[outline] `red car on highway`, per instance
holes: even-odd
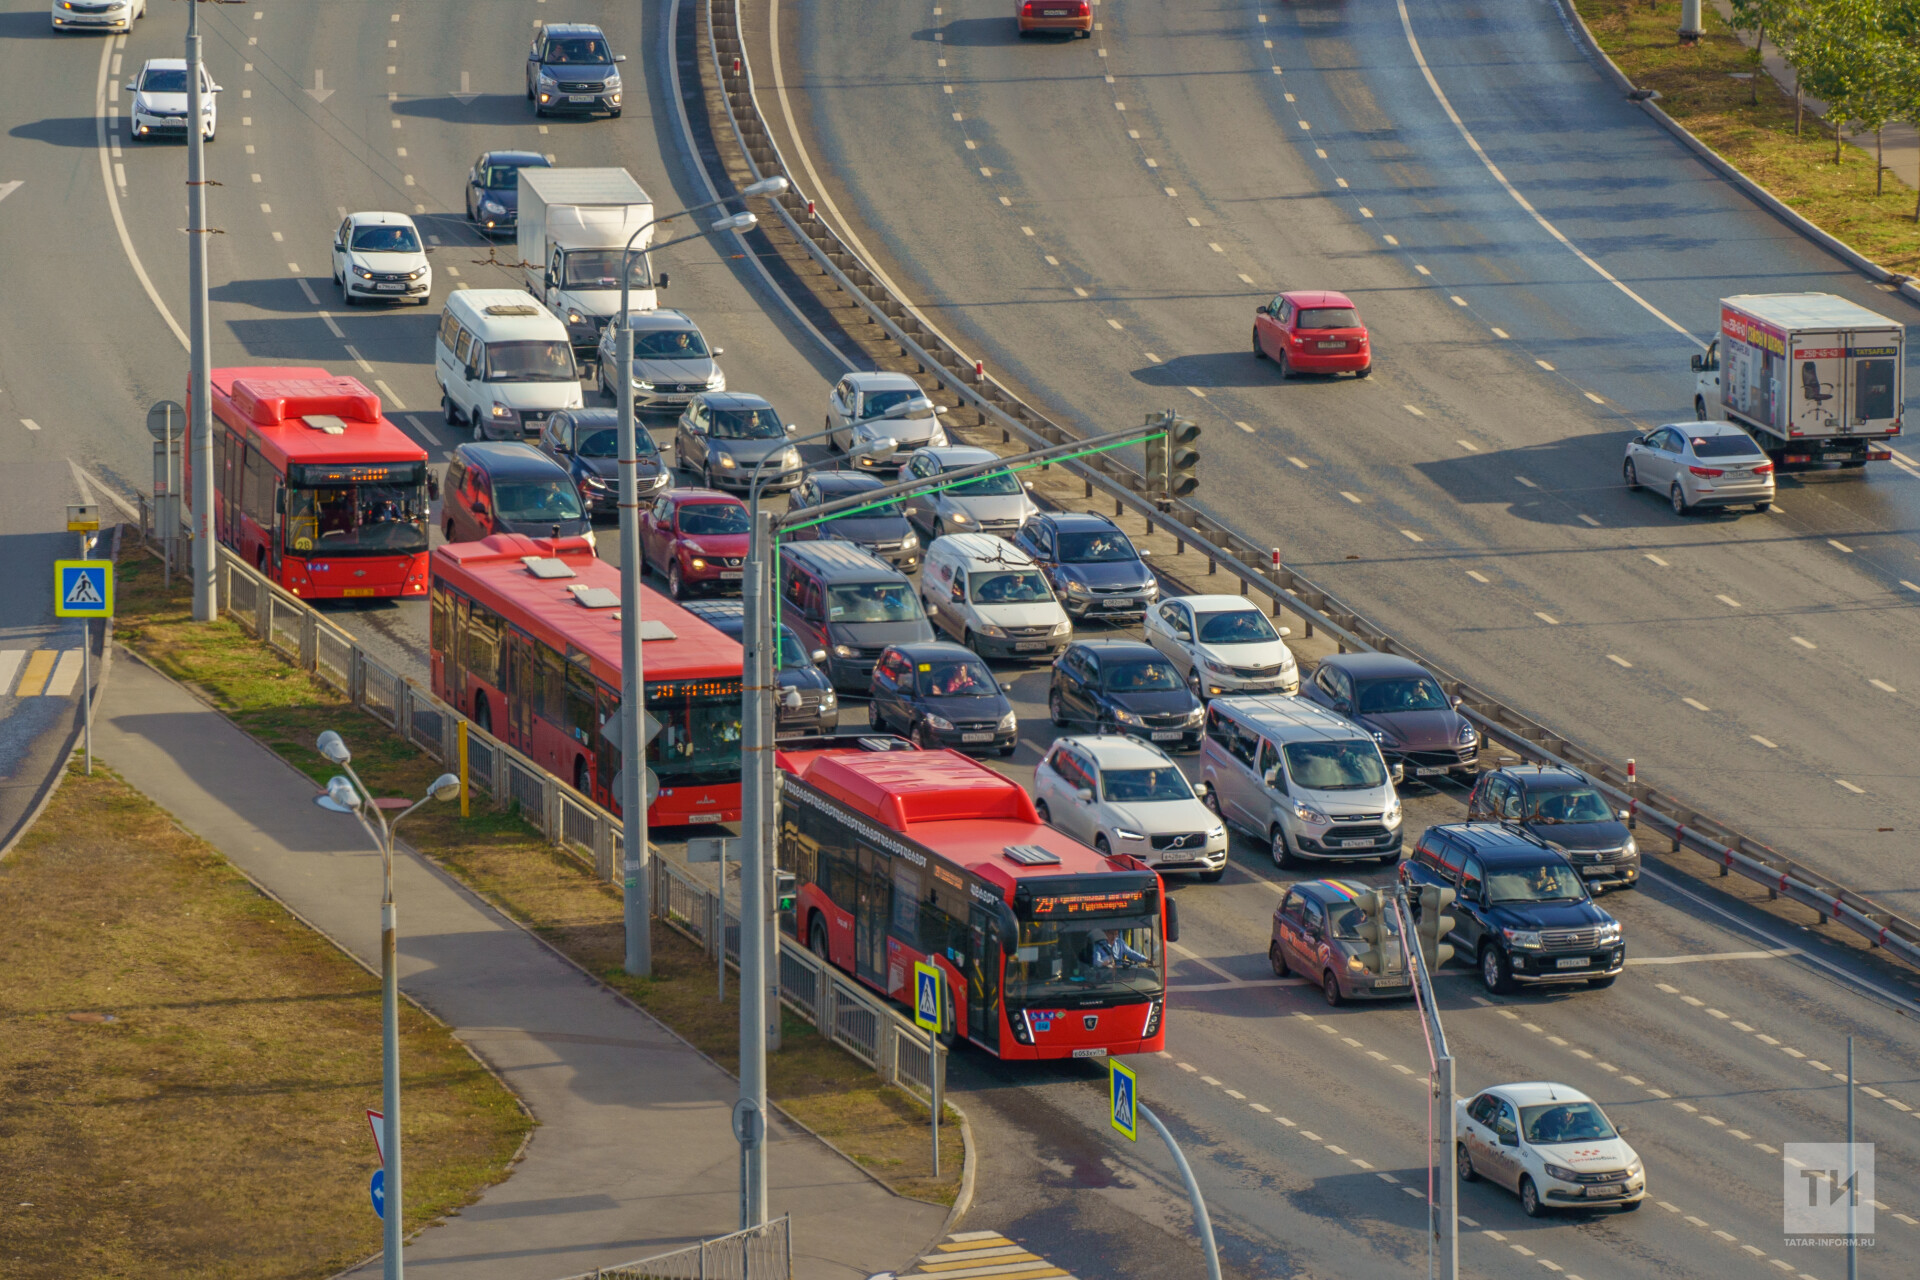
[[[669,596],[679,599],[699,588],[711,587],[738,595],[749,542],[750,524],[746,504],[732,495],[702,488],[679,488],[660,494],[651,508],[641,514],[642,564],[665,577]]]
[[[1035,32],[1048,31],[1071,32],[1081,38],[1090,37],[1092,28],[1091,5],[1090,0],[1016,0],[1016,12],[1019,34],[1024,38]]]
[[[1276,360],[1282,379],[1296,373],[1352,373],[1364,379],[1373,371],[1369,335],[1352,301],[1338,292],[1306,290],[1281,293],[1257,309],[1252,340],[1255,358]]]

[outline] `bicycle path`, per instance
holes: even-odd
[[[519,1165],[475,1203],[409,1241],[405,1265],[418,1276],[489,1280],[541,1280],[628,1261],[735,1230],[738,1212],[737,1148],[729,1125],[737,1082],[649,1018],[585,976],[432,864],[408,852],[395,860],[402,989],[449,1023],[517,1092],[540,1122]],[[194,695],[123,652],[95,715],[95,755],[341,945],[378,965],[380,860],[353,819],[317,809],[313,784]],[[771,1211],[793,1213],[795,1274],[808,1280],[855,1280],[908,1263],[943,1227],[944,1209],[893,1195],[816,1138],[775,1118],[770,1134]],[[353,1274],[378,1275],[377,1258]],[[351,745],[354,716],[340,727]]]

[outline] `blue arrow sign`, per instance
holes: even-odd
[[[1110,1102],[1111,1123],[1115,1129],[1131,1140],[1137,1140],[1137,1079],[1135,1073],[1110,1056],[1109,1060]]]
[[[378,1169],[373,1173],[370,1188],[370,1193],[372,1205],[377,1216],[384,1219],[385,1192],[384,1187],[384,1169]]]

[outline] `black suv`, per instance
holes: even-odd
[[[995,750],[1002,758],[1014,754],[1019,729],[1007,690],[973,651],[956,644],[932,641],[889,646],[877,662],[871,677],[869,719],[875,728],[909,737],[924,750],[948,747],[965,751]]]
[[[779,627],[776,685],[780,691],[776,696],[776,733],[833,734],[838,726],[837,695],[826,673],[815,664],[826,659],[823,650],[809,656],[795,632],[784,624]],[[743,603],[737,599],[714,600],[681,600],[680,605],[737,641],[744,631]]]
[[[1200,749],[1204,709],[1171,662],[1154,647],[1139,641],[1093,639],[1073,641],[1054,662],[1048,704],[1054,727],[1129,735],[1182,750]]]
[[[1461,957],[1475,963],[1489,992],[1507,994],[1518,984],[1584,981],[1595,987],[1610,987],[1624,967],[1625,951],[1620,923],[1593,903],[1581,878],[1564,856],[1524,832],[1490,822],[1431,826],[1421,835],[1412,856],[1401,864],[1400,877],[1411,893],[1428,884],[1453,888],[1458,896],[1451,912],[1456,923],[1448,937]]]
[[[622,113],[622,81],[615,64],[626,61],[625,55],[614,55],[603,32],[595,25],[555,23],[538,28],[533,36],[526,66],[526,97],[535,104],[537,117],[557,112],[592,114],[603,111],[617,119]]]
[[[1158,597],[1158,581],[1136,548],[1112,520],[1098,513],[1043,513],[1029,519],[1013,537],[1013,543],[1030,556],[1045,575],[1066,610],[1075,622],[1091,619],[1138,620]]]
[[[456,446],[447,468],[442,509],[443,532],[448,542],[478,541],[497,533],[517,533],[532,537],[593,537],[590,519],[580,501],[578,487],[566,469],[528,444],[517,442],[466,443]]]
[[[1591,889],[1634,886],[1640,872],[1640,851],[1625,822],[1626,811],[1615,811],[1601,792],[1580,772],[1560,766],[1516,765],[1482,773],[1468,800],[1468,821],[1495,821],[1532,835],[1567,857]]]

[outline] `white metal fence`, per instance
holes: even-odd
[[[790,1214],[760,1226],[655,1256],[571,1276],[565,1280],[790,1280],[792,1273],[792,1254]]]

